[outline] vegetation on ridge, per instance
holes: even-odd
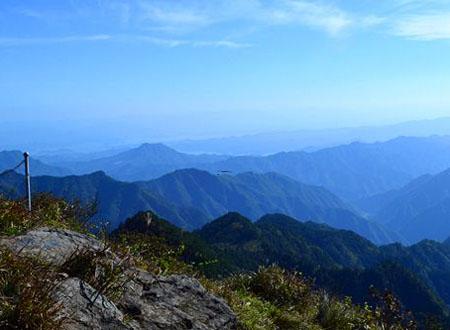
[[[182,265],[180,250],[173,249],[167,239],[154,240],[152,236],[143,234],[140,239],[132,241],[118,233],[110,239],[104,238],[111,250],[122,257],[127,256],[130,261],[129,265],[144,267],[152,271],[168,274],[193,270],[209,290],[225,298],[238,317],[241,329],[338,329],[416,329],[415,325],[409,314],[386,301],[373,308],[367,306],[359,307],[346,300],[337,299],[318,289],[301,274],[287,271],[275,266],[261,268],[254,273],[238,274],[222,280],[209,280],[200,275],[202,264]],[[21,256],[8,254],[2,250],[0,285],[0,318],[4,329],[57,329],[59,320],[54,318],[58,306],[51,303],[50,289],[54,278],[62,269],[51,269],[39,272],[24,272],[23,265],[32,262],[34,268],[38,260],[29,261]],[[7,219],[8,225],[3,227],[3,235],[14,235],[39,226],[60,227],[77,231],[84,227],[75,220],[83,221],[83,217],[75,217],[73,212],[62,212],[77,209],[63,201],[46,196],[36,200],[36,211],[27,217],[20,202],[0,199],[0,208],[3,220]],[[95,259],[81,255],[64,265],[64,270],[69,272],[73,276],[88,277],[92,276],[91,270],[101,266]],[[31,281],[28,276],[40,275],[39,281]],[[174,233],[172,244],[183,238]],[[44,303],[32,306],[36,298]],[[33,313],[29,314],[30,308],[41,308]],[[13,233],[7,228],[21,228]],[[20,314],[22,318],[15,318]],[[17,261],[11,262],[12,258]]]

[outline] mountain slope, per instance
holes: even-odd
[[[303,184],[284,176],[274,173],[259,174],[245,173],[234,176],[230,175],[215,176],[203,171],[192,169],[176,171],[154,180],[138,183],[143,187],[154,192],[182,208],[195,208],[200,211],[210,220],[230,211],[236,211],[254,220],[268,213],[282,213],[304,221],[324,222],[336,228],[352,230],[378,244],[402,240],[399,236],[394,234],[374,223],[370,222],[356,214],[350,207],[333,194],[322,188]]]
[[[204,226],[197,234],[216,249],[231,257],[227,260],[235,260],[235,267],[240,270],[254,270],[258,265],[276,263],[288,269],[296,269],[316,278],[317,283],[339,293],[352,296],[359,304],[367,300],[368,288],[372,285],[379,289],[389,289],[396,293],[407,306],[423,313],[449,314],[443,302],[450,304],[450,246],[436,242],[425,241],[410,247],[405,247],[399,244],[378,247],[352,232],[334,229],[324,225],[312,223],[301,223],[283,215],[268,215],[253,223],[238,214],[231,213]]]
[[[334,229],[326,225],[310,222],[302,223],[290,217],[278,214],[266,215],[254,223],[237,213],[229,213],[204,226],[204,227],[196,233],[208,243],[221,249],[236,253],[236,263],[244,262],[251,263],[244,266],[254,269],[257,265],[276,263],[285,268],[299,267],[304,271],[314,272],[322,268],[363,267],[375,263],[379,256],[379,251],[373,243],[350,231]]]
[[[433,177],[431,174],[426,174],[415,179],[410,182],[406,185],[400,188],[396,189],[390,190],[384,193],[374,195],[357,200],[352,203],[356,208],[369,216],[373,216],[384,208],[388,206],[394,200],[400,197],[409,191],[412,191],[419,187]]]
[[[140,211],[151,210],[169,219],[178,226],[190,229],[203,225],[205,220],[194,210],[180,208],[154,193],[144,190],[135,184],[116,181],[106,175],[102,172],[97,172],[92,174],[83,176],[70,176],[61,178],[45,176],[32,178],[32,192],[48,192],[68,200],[78,200],[82,202],[88,202],[97,201],[98,212],[93,219],[99,222],[108,222],[111,228],[115,228],[124,220]],[[0,192],[14,198],[16,198],[24,195],[23,176],[13,173],[7,173],[0,176]]]
[[[385,224],[389,227],[402,233],[406,238],[412,242],[416,242],[424,238],[442,241],[448,238],[450,234],[450,223],[448,220],[450,217],[450,169],[433,176],[430,175],[419,178],[402,188],[379,196],[375,196],[370,199],[360,202],[359,206],[369,212],[372,212],[372,217],[379,222]]]
[[[448,304],[450,303],[450,245],[429,240],[425,240],[409,247],[405,247],[398,244],[393,244],[381,247],[381,251],[384,257],[398,262],[404,265],[414,273],[421,276],[430,287],[440,294],[444,301]]]

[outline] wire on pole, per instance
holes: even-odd
[[[19,164],[14,167],[10,169],[5,170],[1,173],[0,174],[1,175],[5,174],[9,172],[13,172],[23,165],[24,163],[25,165],[25,160],[22,160]]]

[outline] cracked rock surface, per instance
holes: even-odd
[[[131,316],[139,329],[234,329],[236,321],[231,309],[226,305],[224,301],[208,293],[197,280],[184,275],[160,276],[154,276],[146,272],[136,270],[133,281],[128,283],[124,295],[118,305]]]
[[[122,296],[116,304],[98,292],[88,283],[74,277],[64,279],[57,285],[53,295],[55,300],[60,306],[60,315],[65,321],[65,329],[71,330],[82,329],[137,329],[170,329],[229,330],[237,328],[236,317],[228,306],[225,301],[207,292],[196,279],[183,275],[159,276],[137,269],[129,269],[130,280],[126,282]],[[9,249],[20,255],[38,257],[51,264],[58,265],[62,264],[77,251],[88,250],[98,251],[104,249],[103,244],[95,238],[68,230],[41,228],[20,236],[0,239],[0,245]],[[111,252],[111,261],[116,260],[115,256]]]

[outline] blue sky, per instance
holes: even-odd
[[[109,127],[108,134],[130,135],[130,140],[151,140],[230,135],[282,129],[311,128],[378,124],[450,115],[450,1],[384,0],[177,0],[83,0],[1,0],[0,5],[0,109],[5,126],[20,125],[32,127],[43,134],[56,125],[61,132],[90,135],[85,130],[100,126]]]

